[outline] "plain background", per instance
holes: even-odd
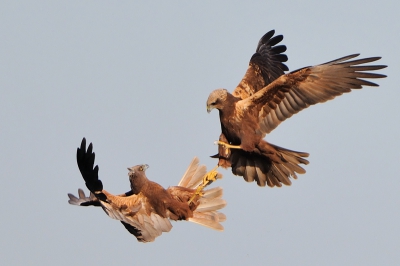
[[[0,5],[0,164],[1,192],[0,264],[5,265],[331,265],[398,265],[400,261],[400,200],[399,87],[400,1],[212,1],[2,1]],[[289,187],[261,188],[223,169],[224,179],[215,184],[223,187],[228,205],[224,211],[228,218],[221,233],[187,222],[174,222],[172,231],[147,244],[138,243],[117,221],[108,218],[101,209],[77,207],[68,204],[67,192],[76,194],[79,187],[86,189],[75,162],[75,152],[83,136],[93,143],[101,178],[107,190],[115,194],[129,190],[127,167],[142,163],[149,163],[148,177],[166,187],[176,184],[194,155],[211,169],[217,161],[208,157],[218,150],[213,144],[220,134],[218,111],[207,115],[205,103],[210,91],[222,87],[232,91],[242,78],[260,37],[272,28],[284,36],[290,70],[322,63],[353,53],[361,53],[362,57],[383,56],[378,63],[390,66],[378,72],[389,76],[376,81],[381,87],[367,87],[305,110],[283,123],[265,139],[284,148],[310,152],[308,171]]]

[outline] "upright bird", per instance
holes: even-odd
[[[251,57],[247,71],[231,95],[226,89],[215,89],[209,96],[207,102],[207,112],[218,108],[222,132],[218,142],[218,154],[211,156],[219,159],[218,165],[225,168],[231,167],[233,174],[241,176],[248,182],[256,181],[259,186],[267,185],[271,187],[291,184],[290,177],[297,179],[297,174],[302,174],[306,171],[298,164],[308,164],[308,153],[289,150],[267,142],[263,138],[286,119],[311,105],[324,102],[354,89],[360,89],[364,86],[378,86],[377,84],[364,80],[364,78],[384,78],[386,75],[364,72],[384,69],[385,65],[361,65],[378,60],[382,57],[374,57],[352,60],[360,54],[349,55],[323,64],[303,68],[284,74],[289,68],[283,63],[288,60],[285,54],[286,46],[277,44],[284,40],[282,35],[274,36],[275,31],[271,30],[262,37],[257,46],[256,53]]]
[[[129,232],[135,236],[139,242],[151,242],[163,232],[169,232],[172,227],[170,220],[187,220],[222,232],[223,226],[219,223],[226,220],[226,216],[218,211],[226,206],[226,202],[222,198],[223,189],[219,187],[203,190],[203,179],[206,174],[206,166],[200,166],[197,158],[193,159],[178,185],[165,189],[160,185],[149,180],[144,173],[149,166],[145,164],[128,168],[131,190],[124,194],[114,195],[103,189],[103,185],[98,176],[99,167],[94,165],[95,156],[91,142],[86,151],[86,141],[84,137],[77,151],[77,161],[79,169],[90,192],[90,196],[86,197],[82,189],[77,190],[79,197],[69,194],[69,204],[83,206],[101,206],[110,218],[119,220]],[[221,178],[220,174],[215,171],[209,173],[217,178]]]

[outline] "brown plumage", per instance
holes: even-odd
[[[169,232],[172,227],[170,220],[185,220],[197,223],[219,231],[224,230],[220,222],[226,220],[225,215],[219,212],[226,204],[222,197],[222,188],[218,187],[202,191],[202,196],[196,195],[193,201],[189,201],[195,194],[197,187],[202,184],[202,179],[206,172],[206,166],[199,166],[197,157],[193,160],[178,185],[165,189],[156,183],[147,179],[145,172],[149,165],[139,165],[128,168],[131,190],[124,194],[114,195],[103,189],[103,184],[98,178],[98,166],[94,167],[95,155],[92,151],[93,147],[91,143],[86,151],[86,142],[85,137],[77,151],[77,164],[91,194],[88,198],[80,188],[78,192],[79,197],[69,194],[69,204],[83,206],[101,206],[110,218],[120,220],[126,229],[136,237],[139,242],[151,242],[163,232]]]
[[[131,192],[136,195],[141,194],[147,199],[146,201],[149,206],[155,213],[164,218],[168,218],[172,220],[186,220],[189,218],[193,217],[193,211],[197,206],[195,203],[187,204],[191,196],[194,194],[195,190],[182,187],[183,188],[178,187],[174,189],[178,197],[174,197],[171,193],[171,188],[166,190],[160,185],[147,179],[145,172],[149,165],[138,165],[127,169],[130,170],[128,174],[131,187]]]
[[[219,110],[221,126],[220,145],[218,149],[218,154],[212,157],[219,158],[218,165],[226,168],[231,167],[233,174],[243,176],[246,181],[251,182],[255,180],[259,186],[267,185],[271,187],[291,184],[290,177],[297,178],[296,173],[301,174],[306,172],[299,164],[307,164],[308,153],[288,150],[266,142],[263,138],[274,129],[283,121],[311,105],[324,102],[354,89],[360,89],[364,86],[379,86],[362,78],[382,78],[386,75],[364,72],[377,70],[387,67],[383,65],[360,65],[379,60],[380,56],[349,61],[360,54],[349,55],[317,66],[307,67],[285,74],[288,69],[283,62],[287,62],[287,56],[281,53],[286,52],[286,47],[282,45],[275,46],[284,39],[282,35],[274,36],[273,30],[264,35],[259,42],[255,53],[250,60],[249,66],[245,75],[232,94],[224,89],[217,89],[210,94],[207,101],[207,111],[210,112],[214,108]],[[236,146],[229,148],[229,144]]]

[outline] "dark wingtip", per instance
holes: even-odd
[[[283,35],[278,35],[272,38],[268,41],[268,45],[273,46],[281,42],[283,39],[284,38]]]
[[[90,143],[87,149],[87,153],[90,154],[92,153],[93,148],[93,144],[91,143]]]
[[[97,175],[99,170],[99,166],[97,165],[96,165],[93,170],[96,175]]]
[[[95,153],[93,151],[93,145],[94,144],[90,143],[86,150],[86,138],[82,138],[81,146],[77,149],[77,161],[78,167],[82,175],[82,176],[86,183],[87,188],[93,193],[103,190],[103,186],[101,180],[98,179],[98,174],[99,168],[97,164],[94,168],[95,157]]]
[[[81,142],[81,144],[79,148],[78,146],[78,151],[83,150],[81,151],[86,151],[86,138],[84,137]]]
[[[265,43],[268,42],[275,33],[275,29],[271,30],[262,36],[259,41],[257,47],[256,51],[258,51],[261,46]]]
[[[273,29],[271,30],[266,33],[261,37],[260,42],[263,41],[270,39],[275,33],[275,30]]]

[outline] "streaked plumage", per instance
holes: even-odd
[[[282,41],[283,35],[274,36],[273,30],[263,36],[259,42],[255,53],[251,58],[247,72],[232,94],[224,89],[219,89],[212,92],[207,101],[207,108],[209,112],[215,108],[219,110],[221,129],[220,141],[240,147],[240,149],[234,149],[219,145],[218,154],[213,158],[219,158],[218,165],[226,168],[231,167],[233,174],[243,176],[246,181],[251,182],[255,180],[259,186],[267,185],[271,187],[291,184],[290,177],[297,179],[296,173],[301,174],[306,172],[299,164],[307,164],[308,153],[288,150],[266,142],[263,138],[282,122],[296,113],[311,105],[324,102],[354,89],[360,89],[364,86],[378,86],[377,84],[364,80],[364,78],[382,78],[386,75],[364,72],[377,70],[387,67],[383,65],[361,65],[379,60],[381,57],[375,57],[352,60],[360,54],[349,55],[323,64],[304,68],[285,74],[288,69],[284,63],[288,57],[282,53],[286,51],[286,45],[275,45]]]
[[[131,190],[121,195],[114,195],[103,189],[103,184],[98,178],[98,166],[94,167],[95,155],[92,151],[93,147],[91,143],[86,151],[86,142],[85,137],[77,151],[77,164],[91,194],[87,198],[82,189],[78,189],[78,197],[68,193],[70,204],[81,206],[101,206],[110,218],[119,220],[129,232],[133,234],[139,242],[151,242],[164,232],[169,232],[172,227],[170,220],[185,220],[200,224],[216,230],[223,231],[223,226],[219,223],[225,221],[226,216],[218,211],[225,207],[226,203],[222,198],[223,189],[219,187],[204,190],[202,196],[196,195],[193,201],[188,205],[189,200],[194,194],[198,186],[202,184],[202,179],[206,172],[206,166],[200,166],[197,158],[193,159],[178,185],[165,189],[158,184],[147,179],[145,172],[147,165],[139,165],[129,168],[129,178],[131,185]]]

